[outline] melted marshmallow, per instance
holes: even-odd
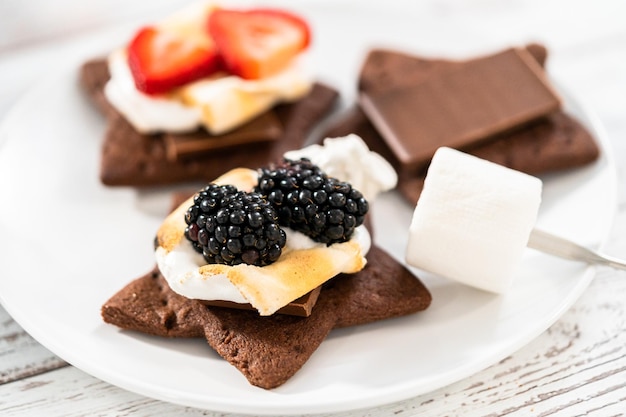
[[[127,53],[123,50],[117,50],[110,54],[108,61],[109,69],[111,76],[104,89],[105,96],[111,105],[117,109],[138,132],[146,134],[160,131],[177,132],[183,132],[196,129],[201,123],[202,114],[201,109],[185,105],[180,101],[171,99],[166,96],[149,96],[136,89],[130,69],[127,62]]]
[[[202,126],[211,134],[218,135],[233,129],[251,120],[281,102],[291,102],[300,99],[310,91],[313,81],[306,62],[306,54],[302,53],[287,67],[273,76],[255,80],[247,80],[233,75],[218,73],[185,85],[166,94],[158,95],[148,95],[137,90],[128,64],[126,51],[122,49],[111,53],[108,61],[111,77],[105,87],[105,94],[108,100],[129,122],[138,132],[146,134],[160,132],[181,132],[192,131]],[[210,3],[201,2],[179,11],[158,24],[159,28],[192,37],[206,36],[204,29],[206,18],[216,6]]]
[[[184,214],[192,201],[193,196],[167,216],[157,233],[157,247],[155,255],[159,269],[174,291],[188,298],[211,300],[220,300],[249,303],[263,315],[270,315],[290,302],[314,289],[340,273],[355,273],[361,270],[366,264],[365,256],[371,245],[371,238],[366,228],[361,226],[356,229],[350,240],[330,245],[315,242],[301,233],[286,229],[287,237],[286,244],[280,257],[276,262],[262,267],[244,264],[233,265],[206,264],[202,256],[194,251],[190,243],[184,236],[185,225]],[[258,180],[257,171],[240,168],[230,171],[213,182],[217,184],[231,184],[241,190],[248,191],[254,188]]]
[[[161,247],[157,248],[155,255],[159,269],[167,281],[171,289],[179,294],[191,299],[232,301],[238,303],[249,303],[239,290],[229,279],[226,274],[214,274],[208,277],[200,273],[201,267],[207,263],[201,254],[194,250],[187,240],[182,240],[169,252]],[[318,248],[323,250],[327,245],[313,241],[306,235],[288,228],[284,228],[287,235],[286,246],[282,249],[285,252]],[[350,241],[357,243],[364,257],[369,250],[371,245],[370,234],[364,226],[359,226],[354,233]]]
[[[284,156],[289,159],[308,158],[330,176],[349,183],[363,194],[366,199],[371,202],[382,192],[390,190],[396,186],[398,178],[394,169],[382,156],[370,150],[362,139],[354,133],[345,137],[333,138],[327,138],[323,141],[323,145],[311,145],[302,149],[287,152]]]

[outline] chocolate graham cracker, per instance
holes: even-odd
[[[202,137],[211,138],[208,133],[200,129],[187,135],[177,135],[157,134],[146,135],[138,132],[108,102],[103,91],[104,87],[110,76],[106,61],[101,58],[84,63],[80,76],[83,88],[106,117],[108,122],[102,150],[100,176],[102,182],[107,185],[116,186],[140,186],[161,185],[200,180],[207,181],[230,169],[241,166],[261,166],[271,161],[279,160],[287,150],[301,148],[311,130],[334,106],[338,98],[338,93],[332,88],[316,82],[308,95],[296,102],[276,106],[272,112],[283,128],[278,136],[272,128],[273,140],[259,140],[249,143],[238,138],[230,145],[221,149],[211,149],[206,152],[200,152],[193,157],[178,158],[176,152],[172,147],[197,140]]]
[[[430,305],[431,295],[419,279],[380,248],[373,246],[367,256],[368,263],[362,271],[354,274],[343,274],[333,278],[323,285],[318,300],[309,317],[278,314],[262,317],[257,312],[219,307],[209,307],[196,300],[191,300],[174,293],[156,268],[146,275],[131,282],[105,303],[101,310],[104,321],[124,329],[142,332],[163,337],[205,337],[212,348],[242,373],[251,384],[267,389],[275,388],[283,384],[303,366],[333,328],[347,327],[410,314],[426,309]]]
[[[593,137],[579,122],[561,110],[557,110],[522,127],[494,135],[486,141],[479,141],[459,149],[480,157],[533,175],[579,167],[594,161],[599,156],[599,149]],[[385,49],[376,49],[369,53],[362,67],[358,84],[361,92],[378,94],[393,90],[406,88],[425,81],[441,72],[454,70],[467,61],[431,60]],[[320,138],[344,136],[350,133],[355,133],[362,137],[371,149],[381,154],[396,168],[400,177],[398,187],[400,191],[410,202],[415,203],[419,197],[427,166],[417,167],[402,163],[359,106],[355,105],[335,120]],[[526,49],[539,64],[544,65],[547,54],[546,49],[539,45],[529,45]]]

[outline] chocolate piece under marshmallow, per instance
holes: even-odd
[[[501,293],[510,287],[515,272],[519,265],[530,234],[535,224],[541,200],[542,182],[537,178],[444,146],[437,150],[428,169],[424,187],[413,214],[406,254],[406,263],[419,268],[490,292]]]

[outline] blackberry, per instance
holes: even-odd
[[[256,190],[264,196],[277,210],[279,224],[304,233],[314,240],[328,245],[349,240],[355,228],[362,224],[369,207],[367,201],[359,191],[353,188],[350,184],[328,176],[317,166],[307,159],[293,160],[285,159],[282,164],[259,169],[259,181]]]
[[[214,263],[232,265],[243,263],[260,266],[271,264],[279,258],[286,241],[286,234],[279,226],[275,209],[260,194],[243,192],[230,185],[221,186],[210,184],[197,193],[185,216],[186,224],[185,235],[196,251],[202,254],[208,263]]]

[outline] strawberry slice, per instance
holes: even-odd
[[[210,15],[208,23],[209,32],[214,41],[226,67],[232,73],[246,79],[259,79],[275,74],[285,67],[291,60],[295,56],[310,44],[310,30],[308,24],[301,18],[285,11],[272,9],[252,9],[243,11],[226,9],[217,9]]]
[[[151,94],[165,93],[174,88],[206,76],[216,71],[219,65],[219,58],[214,44],[207,35],[203,36],[194,36],[170,30],[164,30],[151,26],[140,29],[128,46],[128,61],[137,88],[144,93]]]

